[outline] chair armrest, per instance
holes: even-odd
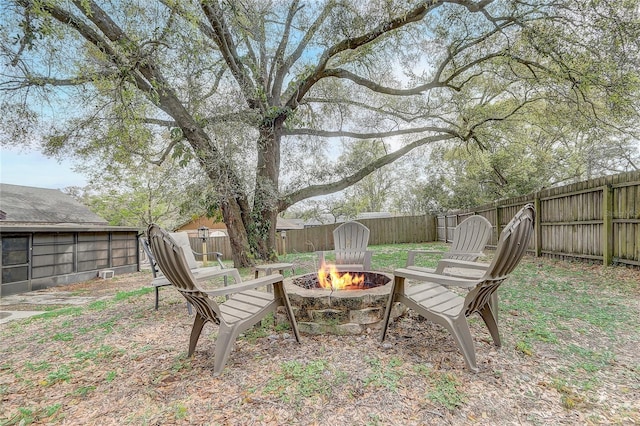
[[[482,252],[474,252],[454,251],[450,251],[443,254],[443,259],[452,259],[468,261],[472,262],[476,262],[478,258],[479,258],[485,254]]]
[[[479,270],[486,271],[490,264],[486,263],[460,260],[452,259],[441,259],[438,263],[435,273],[439,273],[442,274],[446,268],[450,268],[455,267],[465,269]]]
[[[243,291],[252,289],[264,286],[272,285],[279,282],[282,282],[284,279],[283,275],[277,274],[273,274],[271,275],[265,276],[243,282],[243,283],[228,287],[212,290],[202,291],[212,297],[238,293]]]
[[[199,268],[201,269],[193,270],[192,272],[197,281],[202,281],[206,279],[216,277],[223,276],[232,277],[236,283],[242,282],[239,272],[236,268],[221,269],[205,268]]]
[[[325,261],[325,253],[331,252],[336,254],[336,257],[338,257],[340,253],[363,253],[363,261],[362,259],[363,270],[371,270],[371,262],[373,251],[369,250],[334,250],[330,251],[315,251],[318,257],[319,265],[320,267]],[[340,265],[336,261],[336,268]]]
[[[214,269],[205,268],[199,271],[197,270],[192,271],[195,279],[200,282],[209,279],[222,276],[229,276],[233,278],[236,283],[242,282],[240,275],[238,270],[234,268],[224,269]],[[152,280],[151,285],[156,287],[169,285],[172,283],[164,276],[160,276]],[[208,269],[210,270],[203,270]]]
[[[225,267],[222,261],[223,254],[219,252],[207,252],[201,253],[191,249],[191,250],[194,255],[198,255],[202,256],[204,255],[208,256],[211,255],[215,255],[216,259],[222,269],[223,268]]]
[[[418,254],[441,254],[446,253],[445,251],[437,250],[430,250],[417,249],[413,250],[409,250],[408,253],[407,259],[406,266],[413,266],[414,264],[415,256]]]
[[[480,280],[476,279],[469,279],[426,272],[403,268],[400,268],[393,271],[394,276],[418,281],[431,282],[446,286],[452,286],[464,288],[471,288],[476,286]]]

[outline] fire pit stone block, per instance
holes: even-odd
[[[315,322],[325,323],[329,323],[334,322],[343,323],[347,322],[348,316],[346,311],[338,309],[323,309],[321,310],[312,310],[308,311],[311,320]]]
[[[380,321],[380,319],[384,313],[383,308],[364,308],[366,309],[354,310],[349,311],[349,322],[358,324],[363,325],[367,325],[374,324]]]

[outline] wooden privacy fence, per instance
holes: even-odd
[[[370,237],[369,244],[374,245],[403,243],[418,243],[436,240],[435,217],[430,215],[422,215],[418,216],[406,216],[375,219],[366,219],[358,221],[370,229]],[[316,226],[298,230],[287,230],[284,239],[280,232],[277,237],[277,250],[279,254],[302,252],[310,252],[318,250],[330,250],[334,248],[332,231],[340,224],[335,224]],[[231,246],[228,237],[210,237],[205,241],[207,252],[219,252],[223,254],[223,259],[228,260],[232,258]],[[194,237],[190,237],[190,243],[193,250],[201,254],[203,248],[201,239]],[[202,260],[202,256],[196,256],[197,260]]]
[[[488,246],[495,246],[501,231],[519,209],[527,203],[534,203],[536,210],[535,236],[530,243],[529,250],[539,256],[546,256],[601,261],[606,265],[614,263],[640,266],[640,172],[631,172],[577,183],[562,187],[548,189],[532,194],[500,201],[465,211],[459,211],[436,217],[430,215],[412,216],[359,220],[371,230],[370,245],[440,241],[452,241],[454,228],[468,216],[479,213],[493,223],[494,231]],[[286,239],[278,235],[277,248],[279,254],[334,249],[332,231],[339,224],[332,224],[296,230],[286,230]],[[227,237],[212,237],[207,240],[207,250],[221,252],[226,260],[232,259],[231,248]],[[202,252],[202,240],[191,238],[191,245],[198,252]]]
[[[222,254],[224,260],[232,260],[232,251],[230,242],[228,237],[224,236],[220,236],[218,237],[210,237],[205,240],[206,251],[207,253],[218,252]],[[203,239],[189,235],[190,244],[193,250],[198,253],[203,253]],[[215,261],[215,258],[210,255],[208,257],[208,262]],[[198,261],[202,261],[202,255],[197,255],[195,256]]]
[[[436,237],[435,226],[435,218],[430,215],[422,215],[418,216],[403,216],[374,219],[357,220],[370,229],[369,245],[374,245],[404,243],[414,243],[430,241],[435,241]],[[330,250],[334,249],[333,236],[333,230],[341,223],[306,228],[299,230],[287,230],[285,239],[279,239],[278,253],[290,252],[309,252],[321,250]]]
[[[640,266],[640,172],[631,172],[581,182],[567,186],[549,189],[525,196],[504,200],[467,211],[459,211],[437,217],[437,238],[441,241],[451,241],[455,227],[465,218],[473,214],[479,214],[487,218],[494,226],[494,232],[489,244],[495,246],[500,232],[517,211],[527,203],[534,203],[536,210],[535,238],[530,244],[530,249],[538,256],[542,255],[563,258],[575,258],[602,261],[605,266],[614,263]]]

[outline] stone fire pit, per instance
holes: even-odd
[[[350,272],[350,274],[365,274],[365,283],[356,289],[336,290],[319,288],[317,274],[313,273],[285,279],[285,287],[295,314],[300,331],[307,334],[357,335],[370,330],[376,330],[381,327],[385,309],[391,289],[392,276],[383,273],[371,272]],[[403,305],[396,303],[392,311],[392,319],[400,316],[406,309]],[[278,321],[286,321],[284,311],[277,314],[282,317]]]

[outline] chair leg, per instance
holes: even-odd
[[[190,337],[188,356],[192,356],[195,350],[196,345],[199,339],[201,332],[206,321],[200,314],[201,313],[196,312],[195,318],[193,326]]]
[[[158,310],[159,306],[159,288],[157,285],[155,288],[155,310]]]
[[[284,290],[282,281],[274,284],[273,287],[274,298],[276,301],[276,305],[284,305],[291,326],[295,337],[297,342],[300,343],[300,336],[299,331],[293,310],[291,306],[290,301],[287,294]]]
[[[489,303],[479,312],[490,333],[491,336],[496,347],[501,347],[501,339],[499,333],[499,329],[496,320],[497,315],[495,314],[493,309]]]
[[[395,299],[395,292],[399,289],[404,289],[404,277],[399,277],[395,276],[387,303],[383,320],[383,325],[381,330],[380,339],[381,343],[385,339],[389,321],[392,309]]]
[[[300,343],[300,336],[299,331],[292,307],[291,306],[288,300],[284,303],[288,318],[294,334],[295,338],[298,343]],[[286,294],[285,297],[287,297]]]
[[[497,290],[492,293],[490,300],[490,304],[491,308],[494,318],[496,325],[498,322],[498,294]]]
[[[221,323],[216,341],[213,376],[217,376],[221,374],[232,350],[236,339],[239,333],[238,327],[229,327]]]
[[[479,370],[476,363],[475,351],[473,339],[465,316],[461,315],[459,318],[449,321],[450,330],[453,337],[465,360],[467,367],[474,372],[478,372]]]

